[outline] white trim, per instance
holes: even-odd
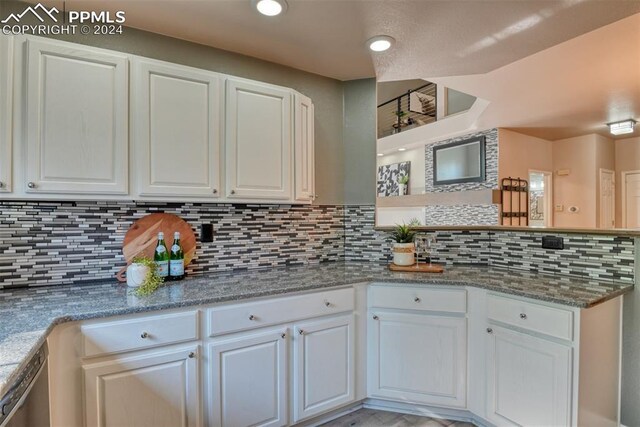
[[[615,228],[615,224],[616,212],[615,208],[616,204],[615,183],[615,171],[610,169],[603,168],[599,168],[599,172],[598,176],[599,178],[597,190],[598,194],[598,228],[605,228],[603,229]],[[612,175],[613,192],[612,201],[613,206],[612,213],[613,219],[612,217],[613,223],[607,226],[603,226],[602,221],[603,214],[602,193],[602,185],[603,173],[608,173]]]
[[[626,179],[627,175],[640,174],[640,170],[633,170],[629,171],[621,171],[621,205],[622,205],[621,209],[622,221],[621,228],[627,228],[626,207]]]

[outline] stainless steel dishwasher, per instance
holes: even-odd
[[[20,375],[16,379],[5,394],[0,398],[0,427],[50,427],[48,372],[48,350],[45,343],[36,353]]]

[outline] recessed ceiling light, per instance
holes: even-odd
[[[380,157],[384,156],[384,154],[382,153],[378,153],[377,156]]]
[[[253,0],[254,5],[259,12],[264,15],[269,16],[276,16],[286,11],[287,7],[287,4],[285,0]]]
[[[376,36],[372,38],[367,41],[367,45],[369,49],[376,52],[380,52],[388,50],[394,43],[396,41],[392,37],[383,35],[379,35],[381,36]]]
[[[608,124],[611,134],[615,135],[619,135],[633,133],[636,121],[632,119],[622,121],[609,123]]]
[[[406,151],[406,148],[400,148],[397,150],[401,152]]]

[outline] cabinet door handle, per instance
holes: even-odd
[[[326,301],[325,304],[326,307],[330,307],[331,305],[332,304],[328,301]]]
[[[5,183],[4,182],[0,182],[0,188],[4,188],[5,187]]]
[[[493,329],[489,327],[489,328],[486,329],[487,333],[491,334],[493,333]]]
[[[299,331],[299,335],[304,335],[305,331],[301,329]]]
[[[142,339],[145,339],[149,337],[149,334],[145,331],[146,332],[142,332],[141,335],[140,335]]]
[[[286,334],[284,333],[282,333],[281,336],[282,339],[285,339],[286,338]]]
[[[256,317],[254,315],[250,315],[249,318],[249,320],[254,321],[252,320],[256,320]]]
[[[419,303],[421,302],[421,299],[419,297],[415,297],[414,300],[414,302]]]
[[[218,190],[217,192],[217,189],[213,189],[213,194],[217,194]]]
[[[194,358],[195,356],[195,352],[190,352],[188,355],[189,358]]]
[[[524,320],[527,319],[527,315],[525,313],[521,313],[520,316],[520,318]]]
[[[230,193],[232,195],[236,194],[235,193],[235,190],[231,190]]]
[[[28,181],[27,186],[29,189],[33,189],[36,188],[36,184],[33,182],[29,182]]]
[[[373,315],[373,320],[379,320],[379,317],[377,315]]]

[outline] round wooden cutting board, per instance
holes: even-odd
[[[165,237],[165,242],[168,248],[172,247],[174,232],[180,232],[181,239],[181,244],[184,254],[185,267],[189,264],[195,255],[196,247],[196,237],[190,225],[180,217],[176,215],[168,213],[154,213],[143,217],[133,223],[125,235],[123,243],[123,253],[127,266],[138,256],[144,256],[153,259],[155,248],[157,244],[157,236],[158,232],[163,232]],[[124,274],[126,267],[124,267],[115,275],[119,281],[126,281]]]

